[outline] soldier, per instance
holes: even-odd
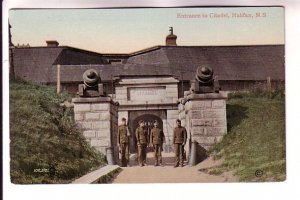
[[[174,167],[178,167],[180,163],[181,168],[182,166],[183,168],[184,151],[184,147],[186,143],[187,139],[187,132],[185,128],[181,126],[181,122],[178,118],[176,121],[177,127],[174,128],[173,138],[173,142],[175,151],[175,163]]]
[[[147,132],[144,127],[145,125],[144,121],[142,120],[139,121],[139,126],[136,130],[135,134],[136,134],[137,143],[138,147],[138,160],[140,167],[145,166],[146,162],[146,158],[147,150],[148,141]]]
[[[126,167],[128,163],[129,159],[129,151],[128,147],[129,139],[129,132],[128,128],[126,124],[126,120],[127,119],[123,118],[121,120],[121,125],[119,125],[118,130],[118,146],[120,150],[121,156],[121,165],[122,167]]]
[[[156,119],[154,122],[154,126],[151,131],[150,136],[150,144],[153,145],[154,152],[154,156],[155,162],[154,166],[158,166],[162,164],[162,158],[161,154],[162,148],[163,143],[165,143],[165,137],[163,131],[159,128],[158,127],[158,122]]]

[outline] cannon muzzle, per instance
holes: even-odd
[[[216,77],[214,77],[214,73],[213,69],[207,66],[201,66],[197,68],[195,75],[195,79],[191,84],[191,89],[190,91],[194,93],[218,93],[220,89],[219,83]]]
[[[96,86],[100,81],[101,83],[101,79],[99,74],[96,70],[92,69],[88,69],[90,70],[86,70],[83,74],[83,76],[84,84],[88,87],[92,87]]]
[[[90,70],[86,70],[83,74],[83,80],[84,84],[79,84],[78,91],[79,96],[84,97],[94,97],[105,96],[106,94],[104,86],[101,82],[101,78],[99,72],[94,69],[88,69]]]
[[[201,66],[203,67],[198,67],[196,71],[196,80],[203,84],[210,84],[212,82],[213,78],[213,69],[209,67],[205,66]]]

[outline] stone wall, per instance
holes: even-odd
[[[113,149],[115,162],[118,161],[117,135],[118,122],[118,118],[117,107],[111,99],[110,97],[97,97],[93,98],[73,98],[74,108],[75,120],[82,132],[87,141],[98,151],[105,155],[106,155],[106,147],[112,147]]]
[[[220,140],[227,132],[226,109],[226,103],[227,95],[224,91],[219,93],[197,94],[193,94],[187,95],[182,99],[178,107],[179,111],[179,117],[182,121],[182,125],[187,129],[188,134],[189,144],[185,147],[188,151],[190,148],[191,142],[195,141],[200,145],[207,150],[210,147]]]
[[[123,78],[119,80],[116,84],[115,92],[116,96],[116,100],[121,104],[119,105],[131,104],[135,105],[139,104],[143,105],[148,104],[156,104],[171,103],[175,104],[178,99],[178,80],[172,77],[145,77],[141,78]]]
[[[172,142],[173,136],[173,130],[176,124],[176,120],[178,117],[178,111],[177,106],[178,102],[178,80],[171,76],[156,76],[150,77],[120,77],[117,82],[115,90],[116,92],[116,99],[120,104],[118,111],[119,111],[119,121],[123,117],[129,120],[129,127],[133,134],[137,125],[136,118],[146,114],[159,117],[162,121],[163,128],[166,138],[166,142],[164,145],[164,151],[168,152],[173,150],[173,146]],[[134,147],[130,148],[133,152]],[[142,119],[148,121],[149,119]],[[152,117],[146,116],[150,118]]]
[[[174,150],[173,141],[173,131],[176,126],[176,121],[178,118],[178,110],[167,110],[167,118],[164,120],[163,121],[164,127],[163,127],[165,135],[166,143],[164,148],[166,152],[172,152]]]
[[[128,111],[119,111],[118,114],[118,124],[122,124],[121,123],[122,118],[125,118],[127,121],[126,122],[128,123]]]

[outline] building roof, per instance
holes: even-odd
[[[58,47],[28,48],[18,48],[13,50],[14,54],[15,74],[37,82],[56,82],[56,64],[61,64],[61,82],[81,82],[83,72],[88,69],[93,68],[100,72],[102,80],[106,81],[110,81],[112,76],[148,76],[171,75],[188,80],[194,79],[196,68],[202,65],[206,65],[212,67],[219,80],[266,80],[268,76],[275,80],[285,80],[284,51],[284,45],[255,45],[251,46],[156,46],[128,54],[100,54],[77,49],[69,47]],[[109,65],[107,60],[108,58],[126,60],[121,64]]]
[[[131,56],[127,61],[126,65],[138,64],[142,66],[147,65],[160,65],[169,68],[173,75],[182,76],[184,80],[194,79],[196,68],[202,65],[206,65],[212,67],[214,70],[215,75],[217,75],[220,80],[265,80],[269,76],[271,79],[284,80],[285,78],[284,49],[284,45],[256,45],[254,46],[176,46],[158,46],[152,49],[148,49],[143,52],[141,52],[137,55]]]
[[[68,83],[75,82],[79,82],[83,81],[82,74],[87,70],[92,68],[96,70],[100,73],[101,79],[104,81],[110,81],[117,76],[169,76],[173,74],[168,67],[163,67],[162,65],[158,65],[154,66],[152,65],[146,66],[145,64],[142,68],[140,65],[128,65],[118,64],[116,65],[61,65],[61,80]],[[54,66],[49,74],[51,74],[51,82],[56,82],[56,67]]]
[[[14,69],[15,75],[25,79],[43,83],[52,82],[52,78],[50,73],[52,72],[53,65],[62,64],[60,65],[96,64],[109,64],[106,60],[101,57],[101,54],[97,53],[74,48],[66,46],[60,46],[56,47],[40,47],[18,48],[12,48],[13,55]]]
[[[45,48],[12,48],[13,57],[13,61],[14,71],[15,75],[27,80],[31,80],[35,82],[49,82],[51,78],[48,72],[52,70],[52,65],[55,61],[64,48],[61,47],[49,47]]]
[[[102,54],[84,50],[79,49],[70,47],[65,47],[59,55],[53,64],[54,65],[60,64],[63,65],[72,65],[96,64],[108,64],[108,63],[105,58],[104,60],[102,57]]]

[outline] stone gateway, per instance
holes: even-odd
[[[136,153],[140,152],[140,164],[143,165],[144,161],[144,154],[150,141],[151,130],[154,130],[154,121],[158,124],[157,129],[164,133],[162,149],[167,152],[173,152],[178,151],[174,144],[174,134],[178,128],[175,120],[180,119],[186,133],[184,141],[185,147],[179,153],[185,151],[189,158],[191,153],[192,143],[196,143],[206,150],[216,142],[220,140],[227,131],[226,123],[226,94],[219,90],[219,86],[214,77],[211,68],[201,68],[206,78],[199,79],[199,72],[196,77],[196,81],[191,80],[192,86],[185,94],[183,98],[178,99],[178,78],[171,76],[123,76],[115,77],[115,96],[107,96],[105,91],[101,88],[101,96],[98,92],[98,97],[84,96],[73,99],[74,107],[75,119],[88,142],[100,152],[112,159],[111,163],[120,162],[120,156],[123,160],[122,165],[125,165],[124,155],[119,155],[119,150],[118,146],[120,137],[120,130],[124,130],[119,126],[124,119],[129,120],[125,127],[128,132],[128,148],[130,153]],[[144,136],[144,147],[139,147],[140,142],[136,139]],[[143,127],[139,126],[143,120]],[[158,165],[161,158],[156,161]]]

